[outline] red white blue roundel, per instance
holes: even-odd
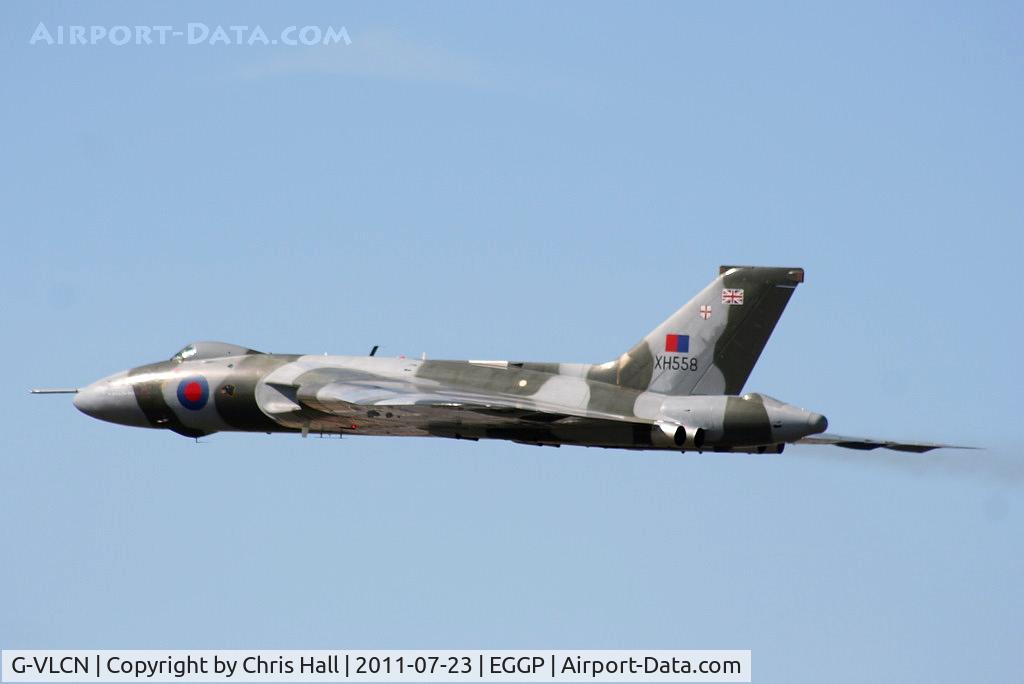
[[[209,397],[209,387],[205,378],[201,376],[193,376],[181,380],[177,389],[177,397],[182,406],[191,410],[200,410],[205,406]]]

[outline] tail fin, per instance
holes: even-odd
[[[627,387],[676,395],[738,394],[742,389],[794,290],[805,279],[802,268],[730,266],[722,266],[718,277],[690,301],[617,360],[592,368],[589,378]]]

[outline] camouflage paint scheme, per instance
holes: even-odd
[[[723,266],[717,279],[619,358],[602,364],[422,360],[403,358],[267,354],[220,342],[194,342],[171,359],[123,371],[78,391],[74,404],[86,414],[120,424],[168,429],[185,436],[198,437],[221,431],[289,432],[348,435],[435,436],[459,439],[502,439],[537,445],[575,445],[632,449],[780,452],[786,443],[809,441],[866,449],[880,446],[921,452],[942,445],[892,442],[822,435],[827,425],[825,417],[759,394],[739,395],[794,290],[805,278],[801,268]]]

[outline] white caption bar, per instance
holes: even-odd
[[[386,650],[364,651],[342,650],[288,651],[268,650],[180,650],[158,651],[132,650],[2,650],[2,680],[6,682],[447,682],[751,682],[751,652],[747,650],[692,650],[550,651]]]

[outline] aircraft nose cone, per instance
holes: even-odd
[[[73,400],[74,406],[84,414],[100,420],[132,426],[146,426],[148,423],[136,400],[131,386],[117,381],[124,377],[127,373],[120,373],[96,382],[78,391]]]
[[[97,387],[98,382],[78,390],[73,400],[73,405],[80,411],[89,416],[98,418],[103,409],[103,402],[102,393]]]
[[[813,433],[820,433],[825,431],[828,426],[828,422],[825,416],[815,413],[811,413],[808,417],[808,424],[813,429]]]

